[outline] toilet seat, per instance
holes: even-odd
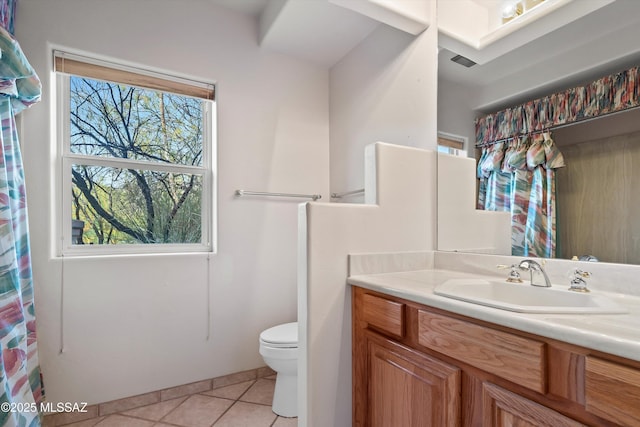
[[[283,324],[267,329],[260,334],[260,344],[273,348],[298,348],[298,325],[296,321],[291,323]]]

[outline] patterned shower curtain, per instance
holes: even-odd
[[[495,211],[506,211],[511,213],[512,237],[512,256],[556,257],[556,184],[555,169],[565,166],[562,155],[555,145],[549,133],[545,133],[493,144],[484,147],[478,165],[478,177],[480,181],[478,208]]]
[[[0,27],[0,116],[2,127],[0,146],[0,347],[1,351],[0,364],[0,426],[40,426],[38,414],[35,410],[42,397],[42,390],[36,345],[34,301],[27,221],[27,209],[22,162],[15,119],[15,115],[40,99],[41,83],[11,33]]]
[[[562,91],[477,118],[475,122],[477,146],[483,147],[478,166],[480,185],[478,209],[510,211],[512,215],[513,255],[526,256],[554,257],[556,252],[556,226],[555,169],[564,166],[564,161],[548,133],[538,134],[548,129],[630,109],[640,107],[640,67],[636,66],[627,70],[600,78],[589,83]]]
[[[12,34],[14,33],[14,22],[15,12],[17,0],[0,0],[0,26],[1,26]]]

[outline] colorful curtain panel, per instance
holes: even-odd
[[[573,88],[541,98],[476,119],[476,142],[480,145],[521,135],[536,131],[542,131],[560,125],[600,116],[634,107],[640,106],[640,67],[635,67],[625,71],[601,78],[587,85]]]
[[[478,209],[497,211],[506,211],[511,213],[512,237],[512,256],[556,257],[556,186],[555,169],[565,165],[563,156],[555,145],[549,132],[521,139],[517,138],[507,142],[483,146],[481,157],[478,163],[478,176],[480,183]]]
[[[0,146],[0,339],[1,346],[0,371],[0,405],[14,409],[26,408],[26,411],[0,411],[0,426],[40,426],[38,413],[31,411],[42,399],[42,391],[36,344],[34,301],[27,219],[27,210],[23,168],[15,120],[15,115],[40,99],[41,89],[40,81],[26,59],[18,44],[6,30],[0,27],[0,116],[2,127]]]
[[[0,26],[1,26],[12,34],[14,33],[14,20],[16,4],[17,0],[0,0]]]

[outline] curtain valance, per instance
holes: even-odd
[[[595,117],[639,106],[640,102],[640,67],[635,67],[628,70],[601,78],[583,86],[576,87],[550,95],[476,119],[476,144],[484,144],[532,132],[541,131],[557,126]]]

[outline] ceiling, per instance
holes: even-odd
[[[303,1],[272,2],[268,4],[260,19],[259,31],[261,48],[282,53],[309,61],[328,68],[336,63],[375,29],[380,23],[362,14],[325,0],[301,0]]]
[[[269,0],[207,0],[218,6],[224,7],[241,13],[253,16],[259,16],[266,6]]]
[[[260,46],[264,49],[275,51],[306,60],[328,68],[332,66],[378,26],[379,22],[362,14],[336,4],[334,0],[206,0],[216,5],[255,17],[258,21]]]
[[[617,0],[574,21],[485,63],[466,68],[449,60],[458,53],[441,47],[439,55],[439,78],[467,87],[477,95],[477,103],[473,108],[478,111],[490,112],[531,99],[588,82],[602,76],[640,64],[640,45],[637,41],[637,30],[640,26],[640,0]],[[326,1],[316,0],[291,1],[283,0],[207,0],[213,4],[261,19],[276,5],[277,25],[270,25],[267,32],[261,35],[261,46],[306,59],[329,68],[372,31],[379,23],[359,14]],[[472,0],[483,7],[493,7],[502,0]],[[601,0],[574,0],[578,2]]]
[[[439,78],[464,85],[475,91],[479,98],[476,110],[489,112],[564,89],[576,86],[606,75],[640,64],[640,44],[637,40],[637,30],[640,26],[640,0],[618,0],[560,28],[484,64],[466,68],[449,60],[457,53],[444,49],[439,50]]]
[[[431,21],[431,4],[425,0],[259,0],[203,0],[215,5],[255,17],[258,24],[258,42],[261,48],[282,53],[309,61],[328,68],[333,66],[372,32],[381,25],[387,25],[407,33],[415,35],[425,30]]]

